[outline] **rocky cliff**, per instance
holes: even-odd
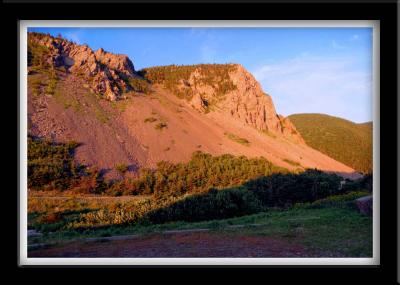
[[[107,52],[102,49],[97,50],[96,52],[86,45],[79,45],[59,37],[54,37],[38,33],[28,33],[28,56],[30,52],[31,57],[40,56],[40,60],[51,68],[65,68],[66,71],[85,78],[90,85],[91,90],[95,93],[101,95],[110,100],[114,101],[118,99],[124,90],[129,90],[130,88],[126,81],[127,78],[136,76],[133,64],[126,55],[117,55]]]
[[[191,106],[200,112],[205,113],[216,111],[224,113],[228,116],[245,124],[264,132],[274,135],[280,135],[300,143],[304,143],[303,139],[289,119],[277,114],[271,96],[263,91],[260,85],[254,77],[241,64],[201,64],[203,65],[183,66],[170,66],[150,68],[145,70],[144,74],[150,81],[162,84],[180,97],[185,98],[189,101]]]
[[[164,86],[177,96],[189,102],[191,106],[202,113],[214,112],[221,112],[233,119],[264,132],[285,137],[300,143],[304,143],[303,139],[289,119],[277,114],[271,98],[268,94],[264,93],[259,83],[244,67],[238,64],[206,64],[187,66],[165,66],[145,69],[137,73],[131,60],[125,55],[118,55],[107,52],[100,48],[96,52],[86,45],[78,45],[62,38],[36,33],[29,33],[28,40],[28,51],[32,55],[39,46],[42,51],[40,55],[42,60],[52,68],[64,68],[67,73],[71,73],[84,78],[93,92],[113,101],[120,99],[124,91],[128,91],[133,89],[129,82],[131,78],[145,79],[154,84],[160,84]]]

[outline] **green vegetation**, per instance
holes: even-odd
[[[293,166],[296,166],[301,167],[303,166],[299,163],[295,161],[293,161],[289,159],[284,159],[282,160],[289,164]]]
[[[95,169],[91,170],[86,169],[85,167],[74,162],[73,154],[75,149],[79,144],[73,141],[66,143],[56,143],[29,136],[28,139],[28,187],[33,190],[71,190],[77,193],[99,193],[104,191],[105,184],[102,180],[99,171]]]
[[[122,175],[124,175],[128,170],[129,169],[127,165],[125,164],[119,164],[115,166],[115,169]]]
[[[277,209],[270,209],[266,212],[225,219],[197,222],[186,222],[180,221],[161,224],[138,223],[116,224],[105,227],[86,227],[86,229],[71,226],[63,228],[59,227],[57,231],[49,233],[52,223],[36,222],[43,211],[51,212],[58,208],[61,214],[47,216],[44,220],[51,221],[52,218],[58,219],[58,226],[72,221],[81,213],[94,213],[95,209],[113,209],[121,215],[121,209],[126,209],[125,213],[129,212],[129,205],[133,204],[133,201],[122,202],[118,199],[114,200],[72,199],[30,199],[29,208],[29,214],[30,227],[41,225],[45,229],[42,237],[30,237],[27,243],[48,243],[72,240],[88,237],[103,237],[130,234],[144,234],[159,233],[166,230],[211,229],[211,232],[234,236],[266,236],[300,244],[312,251],[323,252],[328,256],[367,257],[372,256],[372,218],[361,214],[354,209],[352,197],[348,195],[342,195],[344,201],[347,196],[347,203],[337,206],[333,204],[322,207],[310,207],[298,204],[294,207],[284,211]],[[236,228],[237,225],[244,225],[244,227]],[[141,203],[146,204],[144,198]],[[320,204],[317,200],[314,204]],[[66,209],[70,210],[67,215]]]
[[[339,118],[321,114],[298,114],[288,116],[308,145],[351,167],[363,173],[368,173],[372,172],[372,123],[358,124]]]
[[[86,94],[85,99],[86,100],[88,100],[88,105],[92,107],[91,108],[95,116],[98,121],[104,124],[108,123],[110,119],[110,114],[102,107],[100,103],[99,96],[91,92],[90,92]]]
[[[39,74],[36,74],[28,76],[28,89],[29,87],[32,91],[32,95],[35,97],[37,97],[41,94],[42,90],[46,85],[46,83],[45,76]]]
[[[163,122],[159,122],[161,123],[158,123],[153,127],[157,130],[161,130],[168,127],[167,123]]]
[[[150,88],[150,84],[146,79],[135,77],[130,77],[127,81],[128,85],[136,92],[144,93],[145,94],[149,94],[151,90]]]
[[[58,77],[55,71],[53,70],[50,74],[50,76],[47,85],[46,90],[46,94],[50,95],[54,95],[57,86],[58,78]]]
[[[219,97],[223,96],[228,92],[236,89],[236,86],[232,82],[228,74],[235,69],[235,65],[231,64],[201,64],[197,65],[178,66],[174,65],[164,66],[160,66],[142,69],[138,73],[150,82],[157,84],[163,84],[168,89],[180,98],[191,99],[193,95],[193,89],[189,82],[190,77],[194,72],[198,72],[199,76],[194,78],[194,85],[208,85],[213,86],[216,96]]]
[[[65,189],[71,186],[71,181],[78,176],[79,167],[74,163],[72,153],[79,144],[72,142],[65,144],[56,144],[49,141],[44,141],[28,136],[28,187],[34,189],[39,189],[56,188]]]
[[[48,48],[46,46],[38,44],[34,41],[28,36],[28,55],[27,53],[28,61],[28,67],[35,71],[40,70],[45,70],[51,68],[50,63],[46,61],[49,58],[50,52]],[[35,33],[35,36],[39,35]]]
[[[144,120],[145,123],[150,122],[151,123],[157,121],[157,118],[151,117],[149,117]]]
[[[237,135],[230,133],[224,133],[224,135],[228,137],[231,140],[243,145],[248,146],[250,145],[250,143],[247,139],[239,137]]]
[[[237,157],[230,155],[213,156],[199,151],[194,153],[191,160],[187,163],[173,164],[165,161],[158,163],[156,170],[142,169],[137,178],[125,178],[119,181],[105,182],[96,169],[90,170],[73,164],[73,151],[78,144],[72,142],[68,144],[56,144],[29,137],[28,146],[28,183],[31,190],[61,190],[77,196],[69,198],[51,198],[29,197],[28,206],[28,226],[45,234],[37,240],[62,239],[88,235],[95,236],[150,230],[178,226],[192,227],[198,225],[224,225],[237,221],[256,220],[262,216],[268,226],[256,231],[251,228],[245,230],[256,234],[294,236],[299,224],[309,223],[311,233],[323,224],[313,221],[288,222],[288,217],[313,215],[317,212],[320,218],[325,220],[325,215],[335,219],[335,225],[340,222],[339,216],[347,212],[350,217],[343,218],[346,227],[352,225],[355,231],[368,235],[367,228],[360,229],[360,224],[352,224],[362,220],[364,226],[372,220],[368,217],[362,217],[354,209],[354,199],[371,193],[372,176],[367,176],[357,181],[346,181],[346,185],[341,185],[342,177],[315,170],[309,170],[296,174],[275,166],[263,158],[247,158],[243,156]],[[335,238],[353,237],[348,227],[331,236]],[[332,238],[326,238],[325,228],[319,235],[326,239],[318,242],[323,249]],[[101,196],[129,196],[117,198],[97,199]],[[124,164],[115,168],[123,173],[127,168]],[[243,216],[243,219],[215,221],[214,220],[233,218]],[[78,196],[82,194],[99,194],[96,196]],[[309,236],[304,242],[315,239]],[[369,240],[366,240],[364,246],[369,246]],[[253,215],[261,212],[267,212],[259,215]],[[202,222],[195,225],[189,223]]]

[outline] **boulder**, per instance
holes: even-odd
[[[365,215],[372,216],[372,200],[373,202],[372,196],[364,196],[366,197],[362,197],[356,200],[356,204],[360,212],[361,213]]]

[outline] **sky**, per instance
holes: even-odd
[[[272,97],[277,113],[287,116],[296,113],[323,113],[344,118],[359,123],[372,120],[372,28],[265,28],[30,28],[29,31],[43,32],[62,36],[79,44],[88,44],[94,51],[101,47],[110,52],[128,55],[137,70],[147,67],[173,64],[180,65],[206,63],[240,63],[259,81],[264,91]]]

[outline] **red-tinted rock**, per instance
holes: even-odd
[[[372,200],[373,202],[372,196],[365,196],[367,197],[363,197],[356,200],[356,204],[360,212],[365,215],[371,216],[373,211],[372,208]]]

